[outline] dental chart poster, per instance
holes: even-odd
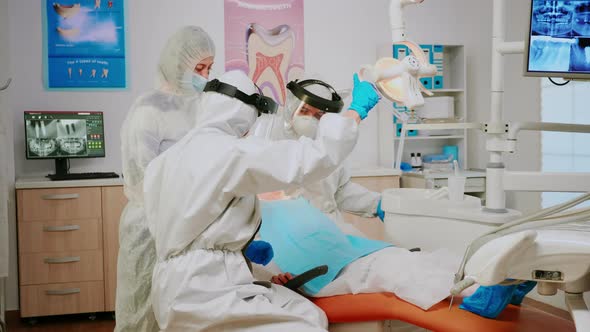
[[[224,0],[225,20],[225,70],[242,70],[257,84],[265,95],[271,97],[281,105],[284,105],[286,97],[286,85],[289,81],[302,78],[304,70],[304,33],[303,0]]]
[[[97,89],[126,88],[127,84],[125,36],[125,4],[123,0],[62,0],[58,3],[53,0],[43,0],[44,22],[45,83],[47,89]]]

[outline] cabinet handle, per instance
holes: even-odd
[[[66,200],[75,199],[79,198],[80,195],[76,193],[72,194],[53,194],[43,195],[40,197],[44,200]]]
[[[64,225],[62,226],[44,226],[43,231],[46,232],[63,232],[79,230],[81,226],[77,225]]]
[[[79,288],[69,288],[71,289],[55,290],[46,290],[46,295],[67,295],[76,294],[81,292],[81,289]]]
[[[70,257],[50,258],[45,258],[44,261],[45,263],[50,264],[60,264],[67,263],[78,262],[80,261],[80,257],[78,256],[74,256]]]

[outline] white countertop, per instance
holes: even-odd
[[[454,175],[454,173],[448,172],[426,172],[428,173],[420,172],[407,172],[402,175],[406,176],[417,177],[422,177],[428,179],[444,179]],[[486,172],[477,170],[464,170],[460,172],[460,176],[464,176],[467,178],[477,178],[481,177],[486,178]]]
[[[402,172],[399,170],[391,168],[372,168],[368,169],[351,169],[351,176],[354,177],[370,177],[391,176],[401,176]]]
[[[94,179],[88,180],[76,180],[52,181],[45,177],[36,176],[38,177],[28,177],[18,178],[15,184],[15,189],[33,189],[56,188],[87,187],[110,186],[119,186],[123,185],[123,178]],[[369,177],[392,176],[399,176],[403,173],[399,170],[388,168],[376,168],[372,169],[351,169],[351,177]]]
[[[75,180],[53,181],[44,177],[25,177],[23,178],[18,178],[15,184],[15,189],[35,189],[58,188],[85,187],[114,186],[123,186],[123,178],[117,178],[96,179],[86,180]]]

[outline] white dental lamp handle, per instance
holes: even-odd
[[[368,81],[372,83],[377,83],[378,81],[396,78],[397,77],[408,71],[407,64],[403,63],[398,64],[400,65],[388,67],[383,69],[378,69],[372,65],[366,65],[362,66],[360,71],[359,76],[361,80]]]

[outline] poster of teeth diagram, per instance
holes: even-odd
[[[124,0],[62,0],[55,2],[48,0],[43,0],[44,30],[44,71],[45,85],[47,89],[123,89],[127,87],[125,36],[125,5]]]
[[[289,81],[302,78],[304,70],[304,49],[303,0],[224,0],[225,20],[225,70],[242,70],[257,84],[265,95],[271,97],[281,105],[285,105],[286,95],[286,85]]]

